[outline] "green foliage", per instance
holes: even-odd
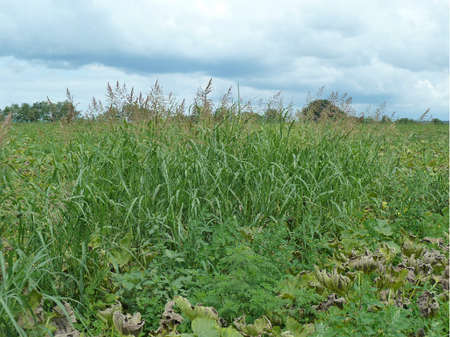
[[[392,122],[390,118],[386,115],[383,115],[380,121],[380,123],[385,124],[390,124]]]
[[[397,124],[257,123],[243,115],[238,118],[223,118],[219,121],[192,123],[167,116],[159,122],[107,124],[96,122],[14,124],[5,137],[0,150],[0,247],[3,261],[0,277],[0,334],[31,335],[17,323],[34,304],[27,295],[36,290],[43,298],[42,310],[46,319],[54,314],[52,306],[68,298],[80,323],[74,323],[77,330],[98,335],[107,331],[107,326],[96,315],[119,300],[126,312],[139,312],[145,321],[143,336],[157,328],[166,304],[177,295],[215,307],[231,326],[235,319],[245,314],[248,326],[264,315],[270,321],[272,334],[280,336],[300,335],[314,326],[317,334],[348,328],[367,335],[379,324],[384,333],[395,333],[393,318],[402,326],[409,320],[412,328],[396,329],[407,335],[423,329],[429,334],[448,334],[448,301],[442,288],[446,267],[439,256],[448,257],[443,249],[448,241],[448,129],[432,124]],[[401,262],[416,270],[414,283],[409,282]],[[178,325],[183,334],[192,334],[192,320]],[[338,274],[349,279],[341,290]],[[396,304],[412,298],[406,309]],[[386,268],[382,277],[377,269],[380,262]],[[345,327],[341,324],[347,315],[352,318]],[[49,325],[38,323],[39,328],[52,329]],[[367,329],[359,326],[367,319]],[[433,262],[431,269],[423,266]],[[217,326],[209,322],[211,330]]]
[[[71,118],[78,118],[81,112],[74,110],[73,103],[67,101],[54,103],[54,104],[47,101],[40,101],[32,104],[24,103],[20,105],[16,104],[6,107],[0,112],[4,119],[12,111],[13,121],[20,123],[45,122],[59,121],[71,114],[75,115]]]
[[[219,272],[205,279],[201,291],[193,294],[197,301],[219,308],[219,315],[228,321],[236,317],[244,314],[248,315],[249,319],[254,319],[262,315],[271,313],[280,313],[283,306],[286,302],[277,296],[276,291],[276,286],[282,275],[275,265],[268,259],[256,254],[249,247],[240,245],[235,248],[228,248],[225,255],[219,262],[217,268]]]
[[[311,119],[316,121],[322,118],[326,119],[328,118],[332,119],[340,116],[342,117],[346,115],[344,111],[339,108],[331,101],[327,99],[317,99],[309,103],[306,107],[302,109],[301,113],[305,119]]]
[[[397,120],[396,119],[396,124],[414,124],[418,123],[413,119],[409,118],[401,118]]]
[[[327,300],[314,307],[320,313],[317,322],[315,336],[339,336],[343,335],[368,336],[386,335],[393,336],[408,336],[415,333],[420,329],[431,332],[436,326],[441,331],[445,330],[448,308],[448,256],[437,250],[428,248],[419,242],[415,236],[402,230],[401,260],[396,260],[396,251],[385,244],[378,243],[379,247],[374,254],[369,251],[362,242],[360,234],[356,235],[351,251],[347,250],[343,239],[340,244],[332,241],[331,245],[339,250],[330,260],[335,269],[331,274],[316,268],[315,273],[305,285],[318,290],[323,294],[332,293]],[[381,235],[389,237],[393,234],[390,225],[380,221],[374,228]],[[444,239],[423,238],[422,242],[434,243],[441,251]],[[433,291],[424,290],[433,284]],[[339,299],[335,296],[336,292],[344,296]],[[317,287],[316,280],[326,289]],[[446,303],[441,308],[439,299]],[[342,236],[348,241],[348,236]]]
[[[444,124],[441,120],[437,118],[433,118],[431,121],[432,124],[438,125],[442,125]]]

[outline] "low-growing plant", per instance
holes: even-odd
[[[217,267],[218,272],[210,276],[203,280],[203,285],[200,291],[195,292],[192,296],[195,300],[218,308],[220,316],[229,321],[236,317],[246,314],[250,320],[266,314],[272,313],[275,315],[280,314],[286,301],[276,295],[276,287],[282,275],[280,271],[270,260],[255,253],[248,247],[244,245],[239,245],[236,247],[226,249],[226,255],[219,262]]]

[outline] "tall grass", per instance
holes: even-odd
[[[9,146],[0,149],[0,230],[2,238],[0,312],[3,331],[23,332],[14,319],[27,301],[23,289],[36,288],[53,298],[72,298],[81,311],[85,302],[86,288],[100,289],[105,287],[105,276],[124,267],[120,260],[126,255],[139,263],[140,247],[157,247],[161,243],[167,248],[182,253],[185,245],[195,234],[190,224],[198,220],[214,232],[232,218],[245,228],[258,228],[262,232],[275,226],[286,227],[295,236],[297,248],[311,257],[310,266],[314,261],[318,242],[338,236],[346,228],[360,226],[364,212],[371,209],[374,217],[388,217],[382,213],[382,202],[390,203],[392,212],[412,207],[410,198],[400,186],[407,186],[411,195],[416,196],[428,211],[441,212],[448,204],[448,154],[439,153],[449,143],[431,143],[423,147],[423,162],[408,157],[407,151],[418,143],[414,137],[429,137],[422,131],[436,126],[422,126],[416,131],[395,126],[369,125],[354,125],[350,127],[334,123],[256,123],[241,117],[213,123],[172,122],[168,123],[85,123],[60,126],[54,124],[13,126]],[[194,266],[194,256],[186,257],[187,266]],[[433,159],[435,172],[427,172]],[[124,245],[126,237],[132,242]]]

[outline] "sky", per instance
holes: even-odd
[[[268,100],[281,90],[286,104],[292,102],[296,110],[305,106],[308,92],[314,95],[324,85],[323,99],[335,92],[353,97],[353,106],[358,113],[372,111],[386,102],[385,114],[417,119],[429,108],[429,116],[443,120],[449,120],[449,0],[332,0],[257,0],[183,0],[80,0],[76,1],[46,0],[0,0],[0,109],[15,103],[31,103],[49,99],[54,102],[65,100],[67,87],[81,110],[85,111],[93,97],[105,102],[106,86],[118,82],[145,94],[158,81],[166,95],[172,94],[189,105],[200,87],[205,87],[211,77],[214,90],[211,97],[216,101],[231,87],[235,101],[239,96],[245,100]]]

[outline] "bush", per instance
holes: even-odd
[[[437,118],[433,118],[431,122],[433,124],[438,125],[442,125],[444,124],[442,120],[441,122],[441,120]]]
[[[306,107],[302,109],[301,113],[304,118],[311,119],[315,121],[322,118],[334,118],[338,116],[344,116],[346,115],[344,111],[340,109],[328,99],[318,99],[309,103]]]

